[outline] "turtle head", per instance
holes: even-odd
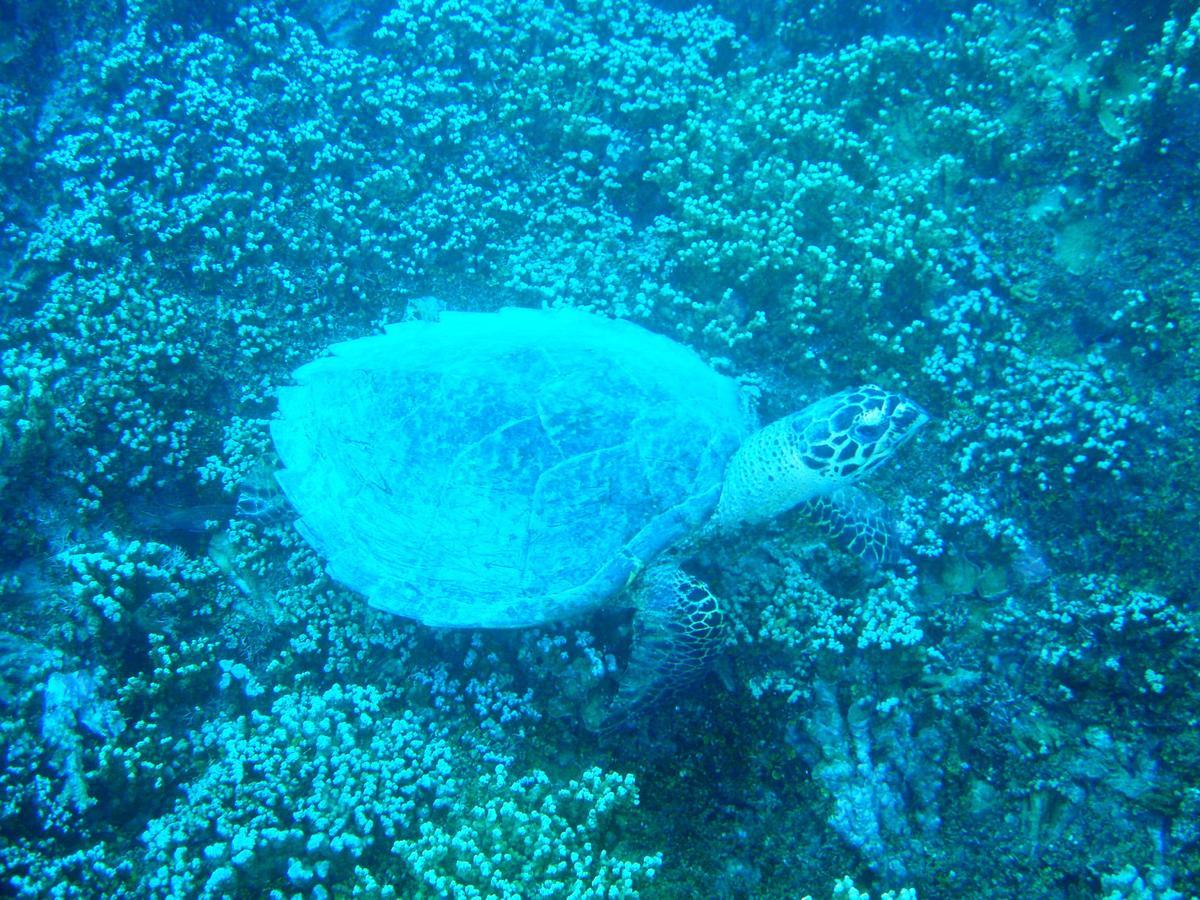
[[[762,521],[819,496],[827,495],[873,471],[930,419],[927,413],[914,402],[901,395],[870,385],[840,392],[770,424],[748,437],[729,463],[714,520],[718,528],[732,528],[748,522]]]
[[[855,481],[877,468],[929,421],[929,415],[916,403],[900,394],[888,391],[874,385],[866,385],[845,390],[817,402],[790,416],[788,420],[798,439],[798,452],[804,465],[827,478],[843,483]]]

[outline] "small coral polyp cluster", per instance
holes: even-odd
[[[123,5],[19,3],[0,41],[0,602],[0,859],[5,891],[27,896],[636,896],[1176,896],[1200,893],[1197,581],[1197,230],[1200,16],[1186,4],[850,3],[461,2],[177,4],[144,0]],[[596,731],[629,655],[629,618],[613,612],[523,631],[436,631],[375,612],[328,578],[271,493],[270,416],[290,372],[333,342],[372,333],[427,295],[454,309],[566,305],[633,320],[689,346],[743,383],[768,421],[851,384],[878,383],[917,399],[936,420],[874,486],[886,497],[909,549],[901,567],[872,572],[790,519],[710,546],[691,564],[728,603],[732,641],[709,678],[645,712],[617,738]],[[258,491],[253,517],[236,511],[244,490]]]

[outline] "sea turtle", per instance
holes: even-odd
[[[281,389],[271,433],[283,466],[276,479],[298,514],[297,529],[325,560],[329,574],[377,607],[433,626],[507,628],[539,625],[617,603],[635,608],[634,648],[618,696],[618,707],[627,711],[699,672],[720,639],[721,605],[705,585],[679,568],[678,561],[697,542],[803,505],[859,552],[880,562],[896,549],[882,510],[850,485],[877,467],[929,419],[913,401],[871,385],[842,391],[759,429],[734,380],[717,372],[687,347],[635,324],[580,311],[508,308],[492,313],[446,312],[433,321],[405,321],[378,335],[341,343],[294,373],[295,384]]]

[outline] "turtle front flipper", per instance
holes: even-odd
[[[876,565],[897,563],[900,559],[900,545],[891,514],[883,502],[853,486],[846,486],[827,494],[813,498],[800,505],[800,509],[814,522],[825,529],[830,536],[845,548]]]
[[[621,679],[617,696],[603,723],[604,731],[619,726],[631,715],[653,704],[666,695],[686,685],[703,673],[724,641],[725,616],[720,603],[704,583],[672,564],[664,564],[646,570],[634,592],[635,613],[633,640],[629,663]]]

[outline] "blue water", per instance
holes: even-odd
[[[1020,3],[442,2],[387,3],[8,4],[0,23],[0,893],[34,897],[926,897],[1187,897],[1200,894],[1198,491],[1200,18],[1191,4]],[[875,383],[918,402],[933,420],[865,481],[870,511],[904,549],[897,564],[871,565],[793,511],[718,535],[691,526],[667,555],[720,600],[722,645],[614,728],[610,714],[643,626],[632,611],[640,584],[529,628],[437,628],[377,609],[335,577],[278,486],[271,423],[296,368],[388,324],[511,307],[581,308],[661,334],[742,389],[744,421],[773,422],[849,386]],[[643,516],[591,471],[595,515],[563,519],[552,546],[592,559],[617,515],[631,529]],[[492,551],[450,482],[425,489],[462,520],[463,545],[438,549],[438,565],[467,567]],[[627,426],[659,447],[703,437],[666,414]],[[646,409],[647,397],[599,391],[588,416]],[[398,450],[367,484],[382,491],[415,473]],[[445,440],[472,398],[405,438]],[[655,449],[643,497],[658,502],[672,462]],[[530,465],[511,438],[497,439],[489,469]],[[356,527],[388,534],[397,521],[346,502]],[[437,397],[438,370],[413,378],[413,394]],[[504,408],[506,371],[481,371]],[[414,564],[400,553],[370,565],[392,572]],[[328,402],[353,404],[367,377]]]

